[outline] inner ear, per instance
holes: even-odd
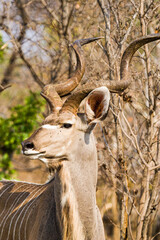
[[[104,120],[107,115],[109,105],[110,97],[110,93],[108,89],[109,88],[103,87],[99,87],[101,88],[97,88],[90,93],[86,99],[85,104],[85,110],[87,118],[89,123],[95,123]]]
[[[103,104],[104,94],[100,93],[101,92],[96,92],[95,94],[90,96],[88,100],[88,104],[89,104],[92,111],[94,112],[95,118],[97,118],[101,117],[101,116],[103,112]]]

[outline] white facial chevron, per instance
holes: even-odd
[[[49,130],[53,129],[56,129],[60,127],[58,125],[54,125],[47,124],[40,126],[45,129],[51,129]]]

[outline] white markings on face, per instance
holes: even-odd
[[[45,157],[39,157],[39,161],[40,160],[45,163],[47,164],[48,161],[47,160]]]
[[[58,129],[60,127],[58,125],[54,125],[47,124],[40,126],[45,129],[50,129],[50,130],[54,129]]]
[[[44,153],[40,153],[39,151],[32,150],[28,150],[23,153],[28,156],[32,159],[39,159],[42,160],[39,158],[44,156]]]
[[[34,156],[34,155],[30,157],[33,159],[41,159],[39,158],[44,156],[44,153],[39,153],[41,154],[38,154]]]
[[[39,154],[39,151],[36,151],[32,149],[27,149],[29,150],[25,150],[24,153],[26,155],[30,155]]]

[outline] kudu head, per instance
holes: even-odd
[[[160,39],[160,34],[153,35],[150,35],[134,40],[126,49],[122,57],[120,71],[121,81],[117,82],[112,81],[107,87],[103,86],[96,88],[93,86],[72,93],[63,104],[61,97],[67,95],[77,87],[84,73],[84,61],[81,46],[90,42],[97,40],[99,38],[92,38],[75,41],[72,46],[76,54],[77,60],[77,67],[75,72],[71,78],[62,84],[54,85],[47,85],[41,94],[48,102],[51,109],[51,113],[44,121],[41,127],[33,133],[31,137],[24,141],[22,144],[23,153],[35,159],[39,159],[45,162],[45,163],[56,167],[61,165],[63,161],[67,161],[71,159],[75,159],[76,154],[76,159],[80,158],[82,154],[88,156],[96,152],[96,148],[92,131],[96,123],[105,119],[108,110],[110,97],[110,92],[122,92],[127,88],[130,83],[128,75],[129,65],[134,53],[142,46],[150,42]],[[84,100],[84,113],[78,113],[79,104]]]
[[[72,158],[73,153],[77,154],[77,148],[86,152],[88,144],[92,147],[92,136],[90,139],[90,134],[93,127],[99,121],[105,117],[108,109],[110,96],[109,90],[105,87],[101,87],[94,90],[93,89],[89,89],[76,92],[69,96],[63,104],[61,97],[68,94],[76,88],[83,76],[85,67],[83,54],[81,46],[83,45],[99,39],[100,38],[90,38],[88,39],[82,39],[74,42],[72,46],[76,54],[77,62],[77,67],[71,78],[61,84],[56,85],[50,84],[45,86],[41,94],[47,101],[49,104],[51,111],[50,115],[44,120],[41,127],[33,133],[31,137],[22,142],[23,153],[34,159],[39,159],[50,165],[59,166],[64,161]],[[86,96],[85,113],[78,113],[78,109],[81,102]]]

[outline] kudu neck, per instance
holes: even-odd
[[[95,210],[96,202],[96,195],[97,173],[97,157],[95,143],[94,145],[89,147],[90,151],[83,149],[78,153],[70,155],[68,160],[63,162],[62,166],[55,176],[55,194],[56,202],[58,213],[58,220],[59,218],[61,228],[63,229],[64,235],[63,239],[72,239],[83,240],[86,238],[84,236],[91,236],[94,234],[93,223],[96,222],[96,214]],[[71,235],[65,235],[69,233]],[[89,237],[86,239],[91,239]]]

